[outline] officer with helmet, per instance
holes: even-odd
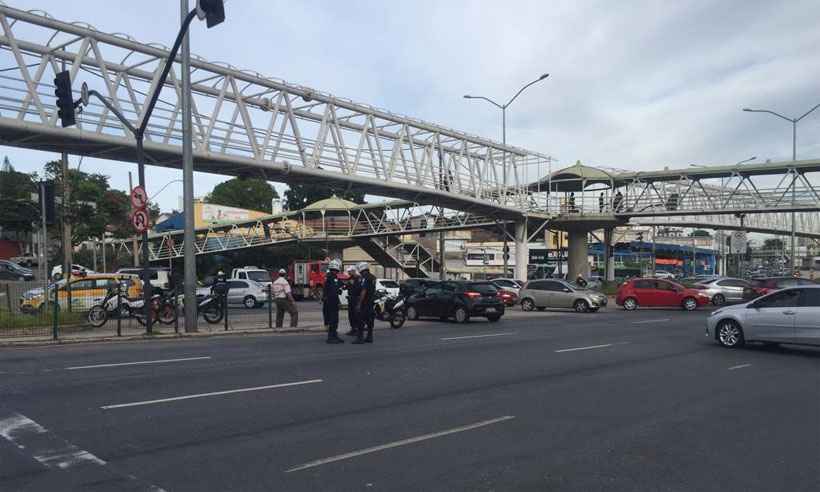
[[[348,294],[348,316],[350,329],[345,335],[352,336],[359,336],[359,332],[362,328],[361,317],[358,311],[358,300],[361,293],[361,280],[355,265],[351,265],[345,270],[349,277],[346,287]]]
[[[373,343],[373,333],[375,317],[375,309],[376,277],[369,271],[369,266],[367,262],[361,262],[357,266],[361,280],[361,286],[360,295],[358,300],[359,324],[360,328],[358,332],[357,340],[352,343],[356,344]],[[367,330],[367,336],[363,337],[365,329]]]
[[[328,270],[323,290],[323,313],[324,323],[327,327],[328,332],[327,341],[328,344],[340,344],[345,342],[338,336],[340,297],[342,284],[338,277],[341,267],[341,262],[337,259],[333,259],[328,265]]]

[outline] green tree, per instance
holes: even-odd
[[[285,193],[286,205],[289,210],[293,211],[298,210],[312,203],[335,195],[339,197],[353,202],[359,204],[365,203],[365,193],[348,190],[337,190],[331,187],[321,185],[307,184],[300,185],[292,185]]]
[[[770,251],[774,250],[775,251],[784,249],[784,244],[782,240],[778,238],[768,238],[770,239],[765,239],[763,244],[762,249],[766,251]]]
[[[205,202],[210,203],[252,210],[270,212],[272,200],[279,198],[278,192],[267,181],[257,178],[238,177],[218,184],[205,198]]]
[[[31,175],[15,171],[7,157],[0,172],[0,228],[6,231],[12,231],[16,234],[32,232],[34,222],[39,222],[40,218],[37,202],[31,200],[31,194],[37,192],[36,178]]]

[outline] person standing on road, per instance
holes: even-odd
[[[348,318],[350,325],[350,329],[345,335],[358,337],[362,327],[361,317],[359,311],[358,299],[361,293],[361,280],[358,272],[355,266],[352,265],[347,268],[347,272],[349,279],[346,286],[348,294]]]
[[[335,258],[329,263],[323,291],[323,313],[324,323],[327,328],[327,344],[340,344],[345,342],[338,336],[339,310],[340,304],[341,282],[338,278],[338,274],[341,268],[341,262]]]
[[[287,273],[286,269],[280,269],[278,278],[271,284],[273,299],[276,305],[276,328],[282,328],[284,319],[285,312],[288,312],[290,317],[290,327],[295,329],[298,325],[298,311],[292,293],[292,289],[286,277]]]
[[[375,315],[375,311],[374,307],[376,287],[376,278],[370,273],[368,263],[363,262],[358,265],[358,269],[361,276],[361,294],[358,302],[359,308],[361,327],[358,334],[357,340],[352,343],[356,344],[369,343],[373,343],[373,334]],[[367,330],[367,335],[363,338],[365,327]]]

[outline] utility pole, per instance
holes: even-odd
[[[440,263],[440,267],[439,276],[441,281],[446,281],[446,274],[445,251],[445,232],[441,231],[439,234],[439,252],[440,256],[439,259]]]
[[[191,90],[190,65],[190,34],[187,32],[182,42],[181,73],[182,88],[181,92],[182,102],[182,124],[183,140],[182,144],[183,160],[183,193],[184,237],[183,251],[184,261],[184,306],[185,332],[197,331],[196,272],[196,260],[194,246],[195,237],[194,232],[194,197],[192,137]],[[183,25],[189,11],[188,0],[180,0],[180,14]]]

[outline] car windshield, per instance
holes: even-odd
[[[390,289],[399,288],[399,284],[396,282],[392,280],[381,280],[380,282],[383,287],[386,288]]]
[[[587,290],[587,287],[578,285],[576,281],[571,281],[573,282],[567,282],[571,288],[572,288],[575,290]]]
[[[271,282],[271,277],[269,272],[262,270],[257,271],[251,271],[247,272],[248,279],[258,282]]]

